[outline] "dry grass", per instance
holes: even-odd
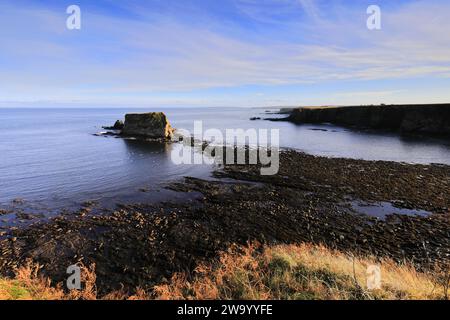
[[[390,299],[443,299],[448,292],[448,286],[445,290],[432,277],[416,271],[413,267],[406,265],[402,266],[388,260],[377,262],[373,259],[358,259],[339,252],[333,251],[321,246],[303,245],[283,245],[279,246],[260,248],[254,246],[236,249],[222,255],[219,262],[215,266],[207,265],[199,266],[193,279],[189,282],[186,274],[178,274],[174,276],[171,283],[167,285],[158,286],[155,290],[159,299],[305,299]],[[381,266],[382,285],[381,289],[370,291],[366,290],[367,268],[372,265],[377,265]]]
[[[118,291],[99,297],[96,286],[95,266],[81,266],[83,289],[79,291],[64,292],[62,284],[54,285],[48,280],[39,275],[40,267],[29,263],[16,271],[16,277],[12,279],[0,279],[0,300],[135,300],[143,300],[151,298],[171,300],[184,299],[276,299],[401,299],[448,299],[449,268],[443,268],[434,276],[417,272],[412,266],[400,265],[388,260],[378,262],[371,258],[356,258],[324,247],[303,244],[305,245],[283,245],[268,247],[258,246],[236,247],[221,255],[219,260],[212,264],[203,264],[197,267],[193,275],[183,274],[175,274],[170,283],[156,287],[151,295],[138,288],[135,295],[131,296],[124,292]],[[382,285],[381,289],[370,291],[366,289],[367,268],[372,265],[378,265],[381,269]]]
[[[142,290],[138,288],[135,294],[130,296],[125,291],[115,291],[103,296],[99,296],[96,285],[95,265],[88,266],[80,265],[81,273],[82,290],[73,290],[68,293],[63,290],[63,284],[52,285],[49,279],[42,277],[39,273],[41,266],[28,262],[25,266],[16,270],[14,279],[0,279],[0,300],[144,300],[148,299],[148,294]]]
[[[0,300],[59,300],[64,298],[64,293],[59,286],[52,287],[50,280],[44,278],[39,275],[40,266],[29,263],[28,262],[25,266],[17,270],[15,279],[11,280],[4,279],[0,279]]]

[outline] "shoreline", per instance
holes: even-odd
[[[29,259],[43,266],[43,272],[58,283],[64,279],[67,266],[81,262],[86,265],[96,263],[99,289],[104,292],[124,286],[130,290],[137,287],[148,288],[165,282],[176,272],[194,270],[199,263],[216,259],[218,253],[235,244],[245,245],[249,241],[270,244],[314,243],[363,256],[372,255],[381,258],[391,258],[398,262],[409,261],[423,271],[450,260],[450,200],[448,196],[450,189],[450,165],[418,165],[390,162],[318,157],[290,150],[281,152],[279,175],[271,176],[259,176],[259,166],[227,166],[214,172],[214,180],[205,180],[187,177],[166,187],[172,191],[197,196],[185,201],[169,201],[147,204],[119,205],[116,209],[100,213],[89,205],[78,212],[59,215],[49,222],[34,225],[26,229],[9,230],[8,238],[0,241],[0,275],[10,276],[14,268],[22,265]],[[394,208],[423,210],[431,214],[426,216],[393,215],[382,219],[358,214],[351,205],[355,201],[370,203],[389,202]]]

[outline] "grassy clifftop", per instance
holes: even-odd
[[[95,274],[93,269],[84,268],[83,277],[85,287],[83,291],[65,294],[60,285],[54,286],[46,279],[39,276],[39,268],[31,265],[19,269],[15,279],[0,279],[0,300],[28,299],[41,300],[76,299],[238,299],[388,299],[443,299],[448,297],[448,271],[440,274],[423,274],[408,265],[400,265],[388,260],[378,262],[370,258],[356,258],[324,247],[303,244],[305,245],[283,245],[267,247],[255,246],[233,248],[222,254],[216,262],[199,265],[193,274],[176,274],[169,283],[157,286],[150,294],[138,289],[133,296],[122,292],[114,292],[102,297],[98,296],[95,289]],[[366,285],[367,277],[367,268],[373,264],[381,267],[381,288],[374,290],[368,290]]]

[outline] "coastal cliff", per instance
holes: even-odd
[[[392,105],[370,106],[331,107],[313,108],[304,108],[294,109],[286,120],[296,123],[329,123],[346,126],[350,126],[399,131],[405,133],[433,134],[434,135],[446,135],[450,136],[450,104],[436,104],[434,105]]]

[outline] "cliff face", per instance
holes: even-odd
[[[154,113],[132,114],[127,114],[125,117],[125,121],[123,129],[121,134],[128,136],[140,136],[152,138],[161,138],[170,139],[172,135],[174,130],[171,126],[165,114],[161,112],[156,112]]]
[[[450,104],[443,104],[441,105],[403,105],[381,106],[366,106],[344,107],[318,108],[303,108],[293,110],[288,120],[295,123],[329,123],[346,126],[351,126],[400,131],[407,133],[418,133],[442,135],[450,135]]]

